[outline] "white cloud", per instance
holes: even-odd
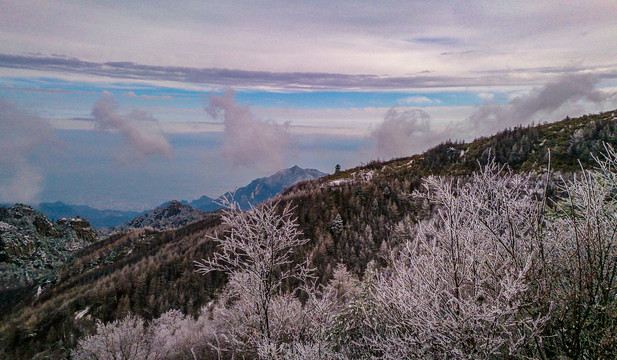
[[[222,119],[224,124],[223,137],[223,153],[233,164],[250,167],[255,166],[265,169],[276,170],[281,169],[290,153],[290,140],[287,124],[281,125],[257,118],[248,107],[238,104],[234,98],[235,94],[231,91],[219,96],[211,95],[206,110],[214,119]]]
[[[377,155],[385,157],[408,156],[425,149],[429,145],[439,139],[437,134],[431,130],[430,121],[430,115],[424,111],[419,109],[399,109],[393,108],[388,110],[382,123],[377,126],[370,135],[376,140]]]
[[[125,141],[133,151],[131,155],[137,155],[137,157],[144,157],[152,155],[166,156],[170,156],[172,149],[171,145],[158,128],[158,121],[148,113],[140,110],[135,110],[125,115],[120,115],[118,105],[114,98],[110,96],[105,96],[97,101],[92,110],[92,115],[96,123],[97,128],[104,131],[109,130],[118,130],[122,134]]]
[[[491,92],[481,92],[477,94],[478,97],[486,102],[488,101],[492,101],[495,97],[495,94]]]
[[[15,104],[6,102],[0,99],[0,202],[22,202],[29,203],[36,200],[43,187],[44,176],[43,170],[30,161],[30,157],[34,155],[43,155],[50,152],[51,148],[55,143],[52,127],[47,120],[18,108]]]
[[[172,96],[166,95],[144,95],[146,94],[138,95],[132,91],[131,91],[124,93],[123,96],[131,98],[139,98],[153,100],[172,100],[173,98]]]
[[[526,95],[521,95],[511,99],[507,104],[503,105],[492,103],[486,103],[480,106],[466,119],[465,123],[461,124],[460,132],[477,136],[482,135],[490,135],[502,129],[519,125],[527,125],[534,121],[558,120],[555,115],[565,108],[574,109],[580,104],[593,104],[597,108],[607,103],[612,107],[617,99],[617,93],[597,90],[599,79],[592,74],[580,74],[564,75],[540,87],[534,89]]]
[[[399,105],[419,105],[440,104],[442,100],[436,99],[432,99],[425,96],[412,96],[401,99],[398,101]]]

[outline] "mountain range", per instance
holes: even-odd
[[[279,193],[277,199],[283,205],[293,202],[293,215],[304,238],[311,240],[292,254],[295,262],[309,261],[319,282],[325,283],[334,278],[340,266],[345,266],[354,277],[361,279],[373,269],[387,266],[389,252],[403,247],[412,230],[411,225],[430,219],[437,210],[434,204],[411,194],[422,188],[424,178],[431,175],[443,175],[454,181],[463,181],[491,159],[500,164],[508,165],[514,172],[525,172],[538,178],[546,175],[548,166],[555,178],[562,179],[583,167],[594,167],[594,156],[603,151],[605,143],[617,148],[617,110],[600,114],[565,119],[555,123],[509,129],[468,143],[448,141],[417,155],[385,161],[376,161],[314,180],[298,182]],[[12,301],[0,314],[0,342],[5,350],[0,355],[11,359],[66,358],[68,350],[75,347],[78,339],[95,331],[97,321],[110,322],[132,314],[148,319],[156,319],[172,308],[196,318],[216,298],[227,281],[226,275],[215,272],[203,276],[195,272],[195,262],[213,256],[217,243],[210,238],[227,230],[222,224],[217,212],[174,229],[158,230],[152,226],[122,231],[90,244],[75,253],[58,270],[57,280],[41,292],[38,297],[27,297],[18,303]],[[267,193],[268,181],[259,178],[249,192],[235,192],[249,202]],[[353,323],[341,318],[348,335],[353,337],[355,329],[361,330],[364,323]],[[167,204],[182,212],[182,203],[172,202]],[[294,172],[292,168],[276,177],[281,179]],[[360,305],[365,293],[361,292]]]
[[[68,217],[80,217],[88,220],[94,227],[113,227],[129,221],[144,212],[115,210],[107,209],[98,209],[83,205],[72,205],[58,201],[56,202],[44,202],[32,207],[52,219],[58,219]]]
[[[88,220],[92,226],[97,227],[125,229],[137,227],[140,223],[151,223],[156,229],[161,229],[173,223],[187,225],[176,218],[166,225],[160,222],[154,223],[152,217],[156,218],[166,210],[160,210],[174,201],[173,207],[166,212],[172,213],[179,209],[178,204],[183,204],[204,212],[215,211],[222,208],[221,204],[224,198],[229,198],[233,197],[242,209],[248,209],[251,205],[256,205],[274,196],[286,188],[300,181],[315,179],[327,175],[315,169],[303,169],[297,166],[289,168],[281,170],[270,176],[256,179],[249,184],[234,191],[230,191],[216,199],[204,196],[190,202],[184,200],[180,201],[174,200],[163,203],[153,210],[159,209],[156,214],[152,214],[150,219],[143,218],[135,219],[137,217],[145,215],[152,211],[128,211],[105,209],[98,209],[88,206],[67,204],[61,201],[53,202],[42,202],[31,206],[53,220],[69,217],[80,217]],[[199,212],[194,212],[188,218],[197,219]],[[183,214],[187,214],[191,211],[187,208],[183,208]],[[3,207],[9,207],[13,204],[0,204]]]

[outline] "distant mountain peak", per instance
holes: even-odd
[[[247,209],[252,205],[257,205],[273,197],[279,193],[285,188],[290,186],[300,181],[311,180],[328,175],[315,169],[304,169],[296,165],[289,168],[280,170],[269,176],[256,179],[252,181],[247,185],[238,189],[234,192],[230,191],[215,200],[202,196],[201,198],[190,203],[191,206],[206,211],[210,211],[222,208],[219,204],[223,197],[231,198],[233,194],[233,199],[239,204],[242,209]]]
[[[234,194],[234,200],[239,204],[242,209],[247,209],[252,205],[257,205],[273,197],[279,193],[284,189],[300,181],[315,179],[327,175],[315,169],[303,169],[296,165],[290,168],[278,171],[272,175],[254,180],[247,186],[237,189]],[[226,193],[227,196],[233,195],[230,193]]]

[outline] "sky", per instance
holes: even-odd
[[[58,201],[111,209],[144,210],[172,199],[194,200],[205,194],[211,198],[292,165],[332,173],[336,163],[347,169],[370,161],[417,154],[448,139],[468,141],[510,127],[617,109],[617,1],[337,1],[164,1],[160,0],[96,1],[4,0],[0,2],[0,203]]]

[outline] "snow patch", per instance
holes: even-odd
[[[328,186],[340,186],[344,184],[348,184],[353,183],[357,181],[368,182],[372,179],[375,174],[375,170],[371,170],[367,172],[362,172],[362,171],[351,173],[351,178],[347,178],[335,179],[325,184]]]
[[[8,231],[14,229],[16,228],[12,225],[3,221],[0,221],[0,231]]]
[[[328,185],[335,186],[340,186],[340,185],[352,182],[352,181],[353,180],[345,178],[347,179],[339,179],[333,180],[328,183]]]
[[[90,308],[88,305],[85,309],[80,311],[76,313],[75,318],[75,320],[78,320],[85,316],[88,312],[89,312]]]
[[[358,176],[361,180],[366,182],[370,181],[373,177],[376,171],[372,170],[371,171],[363,173],[359,173]]]

